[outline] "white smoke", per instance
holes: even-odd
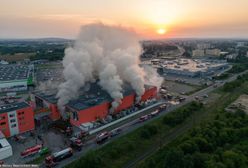
[[[58,81],[46,80],[48,81],[43,82],[39,82],[38,85],[37,90],[42,91],[44,93],[52,93],[50,92],[54,90],[56,92],[57,89],[59,84],[61,83]]]
[[[78,97],[78,93],[80,88],[84,87],[87,83],[96,81],[96,79],[100,79],[99,83],[102,88],[107,91],[114,100],[111,107],[115,109],[118,107],[123,97],[122,90],[122,83],[129,83],[135,91],[138,99],[141,97],[145,90],[144,87],[144,82],[145,74],[143,69],[139,65],[140,62],[139,57],[141,54],[141,48],[138,37],[133,31],[120,27],[103,25],[105,24],[97,23],[99,24],[91,24],[82,27],[78,38],[73,46],[65,50],[65,56],[63,60],[64,71],[63,72],[65,82],[60,85],[57,95],[58,99],[58,106],[60,109],[71,100]]]
[[[117,108],[118,107],[121,100],[123,97],[121,84],[122,86],[123,82],[117,74],[117,70],[114,64],[108,64],[102,72],[101,71],[99,75],[100,79],[100,84],[110,95],[114,100],[112,103],[112,107],[110,111],[113,112],[115,108]]]
[[[156,69],[151,66],[147,65],[143,66],[143,68],[145,72],[145,83],[149,85],[156,86],[158,90],[160,88],[161,84],[162,84],[164,79],[160,76],[158,74],[156,70]]]

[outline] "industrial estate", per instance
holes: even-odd
[[[45,48],[39,48],[42,43],[48,47],[45,52],[52,57],[38,54],[20,61],[19,59],[7,60],[2,59],[0,66],[0,159],[3,164],[36,164],[42,167],[63,167],[68,164],[73,167],[91,150],[101,150],[101,147],[116,142],[127,134],[134,135],[136,130],[146,127],[146,131],[151,131],[149,123],[160,122],[162,118],[164,123],[174,120],[174,124],[182,122],[186,118],[204,106],[208,107],[213,101],[218,99],[216,90],[222,90],[230,87],[230,83],[241,79],[245,82],[245,73],[247,69],[248,51],[248,41],[240,40],[223,41],[219,40],[174,40],[138,41],[135,47],[142,48],[144,53],[129,51],[128,44],[116,44],[115,48],[103,45],[102,49],[108,54],[100,56],[93,52],[89,46],[94,47],[94,38],[88,39],[82,35],[77,41],[65,40],[44,41],[37,43],[37,41],[27,42],[39,46],[31,53],[38,53]],[[231,102],[225,108],[230,114],[238,110],[247,112],[247,95],[243,94],[235,101]],[[193,108],[186,114],[187,110],[182,111],[182,115],[176,119],[171,116],[177,113],[177,109],[187,107],[192,102],[196,103],[197,110]],[[141,155],[138,160],[125,162],[126,166],[138,165],[143,161],[147,162],[148,155]],[[103,42],[96,45],[103,44],[109,40],[99,36],[99,38]],[[55,55],[61,55],[58,59],[54,60],[51,53]],[[146,133],[141,137],[153,136],[153,133]],[[106,26],[102,29],[119,29]],[[22,41],[24,47],[28,46],[26,41]],[[56,48],[65,48],[57,53]],[[137,55],[129,58],[129,54],[135,54]],[[237,84],[242,87],[242,82]],[[16,45],[14,40],[12,46]],[[153,144],[154,148],[158,145]],[[19,41],[17,46],[21,45]],[[169,125],[166,129],[170,129]]]

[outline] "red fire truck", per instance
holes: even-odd
[[[36,154],[37,153],[42,149],[42,145],[40,144],[32,147],[30,147],[26,149],[22,152],[21,151],[21,156],[24,157],[25,157]]]
[[[70,138],[70,146],[75,149],[79,151],[81,151],[83,144],[81,140],[81,139],[75,137],[71,137],[73,138]]]
[[[58,152],[54,153],[51,155],[45,158],[45,163],[46,167],[50,167],[49,168],[56,166],[58,163],[60,161],[72,156],[73,154],[72,148],[67,148],[63,150]]]

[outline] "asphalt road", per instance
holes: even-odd
[[[78,159],[90,150],[95,150],[102,147],[107,144],[124,135],[129,133],[142,126],[156,119],[169,113],[173,111],[177,108],[181,107],[186,104],[194,100],[196,96],[200,97],[211,92],[215,89],[222,86],[227,82],[228,82],[232,81],[236,79],[238,75],[241,75],[247,72],[248,72],[248,69],[247,71],[234,75],[231,77],[227,79],[217,83],[217,87],[214,87],[214,85],[210,86],[191,95],[187,97],[185,101],[179,104],[170,106],[165,110],[160,113],[157,116],[150,119],[144,122],[137,122],[139,121],[139,117],[133,120],[123,124],[124,125],[117,127],[122,129],[122,133],[117,136],[111,138],[105,143],[101,145],[96,144],[94,138],[87,141],[84,146],[82,150],[82,151],[79,152],[75,151],[72,157],[66,159],[60,162],[59,163],[56,167],[60,168],[65,166],[70,163]],[[145,112],[146,114],[152,112],[153,110],[157,108],[154,108],[150,109]],[[42,164],[41,167],[44,167],[44,164]]]

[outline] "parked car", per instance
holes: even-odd
[[[122,129],[121,128],[117,128],[111,131],[110,132],[110,136],[112,137],[118,135],[122,132]]]
[[[141,116],[139,119],[140,122],[143,122],[149,119],[149,115],[143,115],[145,116]]]
[[[160,112],[158,109],[150,113],[150,116],[153,117],[157,116]]]

